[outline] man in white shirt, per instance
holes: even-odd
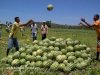
[[[31,27],[32,35],[33,41],[36,40],[37,40],[37,34],[38,28],[36,24],[32,24]]]

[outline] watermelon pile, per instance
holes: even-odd
[[[83,69],[87,67],[89,65],[90,65],[92,59],[91,58],[91,52],[90,54],[91,49],[84,44],[80,44],[82,43],[78,40],[73,40],[70,38],[65,39],[61,38],[52,37],[50,38],[48,40],[48,38],[42,41],[39,41],[35,40],[32,45],[27,45],[23,47],[20,48],[19,51],[18,51],[11,55],[7,55],[9,56],[3,58],[1,61],[1,62],[10,65],[8,66],[19,67],[23,66],[32,67],[47,68],[52,70],[54,71],[58,71],[69,72],[76,69]]]

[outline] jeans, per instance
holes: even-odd
[[[17,50],[19,47],[18,43],[17,38],[9,38],[8,43],[8,49],[12,49],[12,47],[15,47]]]
[[[32,33],[33,41],[36,40],[37,40],[37,33]]]

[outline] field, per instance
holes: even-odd
[[[47,38],[48,38],[52,36],[54,36],[58,38],[69,38],[76,39],[81,41],[81,43],[83,43],[87,45],[92,49],[91,52],[93,59],[96,57],[96,53],[95,55],[96,49],[96,34],[94,30],[77,29],[65,29],[57,28],[53,29],[55,28],[50,28],[48,32]],[[100,75],[100,62],[98,61],[92,61],[90,66],[83,70],[77,70],[70,73],[68,74],[71,75]],[[2,40],[0,40],[0,59],[1,59],[6,56],[6,52],[8,40],[8,34],[5,29],[4,27],[2,30]],[[20,47],[26,44],[30,44],[32,43],[32,39],[31,32],[29,28],[28,27],[25,31],[25,36],[21,36],[21,35],[20,31],[19,34],[18,38]],[[39,73],[38,70],[33,71],[32,69],[32,71],[30,70],[32,74],[31,75],[64,75],[64,73],[55,72],[49,71],[46,70],[46,71],[39,70]],[[38,40],[41,40],[41,33],[39,28],[38,35]],[[29,73],[29,71],[24,75],[30,75]],[[9,52],[11,53],[15,52],[13,51],[13,50]],[[15,75],[19,75],[17,72]],[[2,72],[1,70],[0,72]],[[66,73],[65,75],[67,75]]]

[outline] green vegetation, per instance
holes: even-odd
[[[96,44],[96,33],[92,30],[85,30],[81,29],[83,30],[75,29],[68,29],[54,28],[56,29],[50,28],[48,32],[47,38],[48,36],[48,38],[54,36],[58,38],[66,38],[64,39],[68,38],[72,38],[72,39],[81,41],[81,43],[85,44],[91,48],[92,49],[91,52],[93,59],[95,58]],[[77,69],[69,73],[69,75],[99,75],[100,73],[100,62],[96,61],[92,61],[91,65],[88,67],[82,70],[79,70]],[[23,73],[24,71],[26,72],[22,74],[25,75],[63,75],[65,74],[61,72],[61,73],[56,71],[52,71],[45,69],[47,70],[41,69],[30,69],[30,70],[26,68],[27,69],[22,70]],[[2,38],[2,40],[0,40],[0,54],[1,52],[0,56],[0,60],[1,59],[6,56],[6,52],[8,39],[8,34],[5,30],[5,28],[1,29],[3,30],[2,35],[3,33]],[[25,30],[25,36],[21,36],[21,34],[20,32],[18,38],[20,47],[24,46],[26,44],[32,44],[32,41],[31,32],[29,28]],[[41,39],[41,33],[39,28],[38,37],[39,42]],[[15,75],[20,75],[20,73],[21,72],[17,71],[16,70]],[[13,48],[10,52],[10,54],[14,53],[15,52]],[[81,53],[77,52],[76,55],[79,56],[80,54]],[[0,71],[1,74],[2,70],[2,68]],[[22,56],[23,57],[24,57],[23,53]],[[63,49],[62,51],[64,51]],[[65,62],[67,62],[66,60]],[[66,70],[68,70],[67,68]]]

